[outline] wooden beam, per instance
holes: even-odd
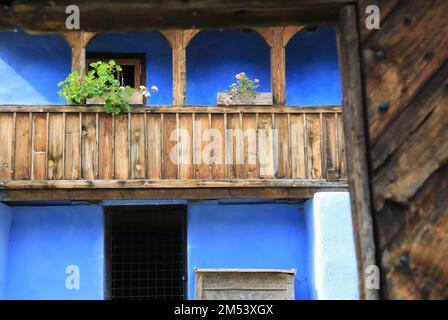
[[[343,96],[343,113],[346,151],[348,160],[347,165],[353,223],[357,255],[360,295],[362,299],[378,299],[378,290],[367,289],[365,285],[365,273],[367,266],[376,265],[374,236],[371,209],[371,196],[368,179],[367,151],[365,122],[362,94],[362,85],[359,49],[359,38],[357,28],[357,14],[356,7],[350,5],[342,8],[340,12],[337,33],[338,53],[342,80]]]
[[[0,190],[0,201],[9,201],[72,200],[96,201],[109,200],[134,200],[165,199],[205,200],[212,199],[254,199],[258,198],[265,199],[292,199],[292,200],[312,198],[315,193],[328,191],[337,192],[344,192],[348,190],[342,187],[340,188],[310,187],[308,188],[193,188],[191,189],[179,188],[162,189],[158,188],[134,189],[98,189],[94,190],[90,189],[63,189],[57,190],[53,189],[35,190]]]
[[[86,48],[88,44],[97,33],[92,32],[76,31],[71,31],[69,32],[63,32],[62,34],[71,48],[72,48],[72,71],[77,71],[83,73],[86,71]]]
[[[250,106],[224,107],[210,106],[150,106],[146,107],[134,107],[130,113],[185,113],[189,114],[194,113],[211,113],[215,114],[240,113],[282,113],[301,114],[305,113],[309,114],[332,113],[342,113],[342,106],[289,106],[281,108],[270,107]],[[20,113],[70,113],[104,113],[103,107],[94,105],[89,106],[83,105],[0,105],[0,113],[11,113],[15,112]]]
[[[179,0],[166,1],[154,0],[132,0],[128,1],[108,0],[91,1],[85,0],[79,0],[75,2],[80,8],[82,29],[86,31],[104,32],[131,31],[153,31],[159,29],[175,28],[179,29],[227,27],[239,27],[285,25],[300,22],[304,24],[314,24],[326,22],[334,22],[337,17],[337,10],[346,3],[355,3],[355,0],[211,0],[193,0],[189,1]],[[73,2],[69,0],[55,0],[50,2],[43,0],[30,1],[26,0],[11,0],[11,7],[15,17],[14,25],[32,31],[66,31],[65,22],[67,15],[64,9]]]
[[[173,89],[173,105],[182,106],[186,104],[186,49],[189,43],[192,39],[199,31],[198,29],[190,29],[186,30],[178,29],[170,30],[160,31],[163,36],[167,39],[172,49]]]

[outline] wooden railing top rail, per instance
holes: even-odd
[[[341,106],[332,105],[328,106],[228,106],[198,106],[194,105],[188,106],[175,106],[162,105],[154,106],[134,107],[130,113],[219,113],[306,113],[342,113]],[[22,112],[27,113],[31,112],[36,113],[53,113],[57,112],[76,113],[104,113],[103,106],[95,105],[20,105],[12,104],[10,105],[0,105],[0,113]]]

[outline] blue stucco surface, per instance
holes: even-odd
[[[60,35],[30,35],[20,30],[16,32],[0,32],[0,104],[33,104],[64,103],[65,100],[58,96],[58,82],[64,79],[70,71],[71,67],[71,49],[65,41]]]
[[[9,239],[11,223],[11,209],[7,206],[0,203],[0,300],[5,298],[7,275],[7,270],[9,251]]]
[[[286,48],[286,91],[287,105],[342,105],[342,93],[337,53],[336,32],[334,26],[319,26],[315,32],[308,32],[304,30],[298,33],[291,39]]]
[[[194,285],[195,281],[194,268],[249,268],[296,269],[295,284],[295,299],[309,299],[309,293],[308,278],[306,266],[307,249],[305,228],[305,219],[302,206],[297,204],[220,204],[216,202],[205,202],[203,203],[189,205],[188,212],[187,246],[188,254],[188,299],[194,299]]]
[[[241,30],[210,30],[199,32],[187,48],[187,105],[216,105],[216,93],[228,90],[229,85],[235,82],[235,74],[244,70],[252,79],[258,78],[263,86],[258,91],[270,91],[270,55],[268,46],[256,32],[245,32]],[[16,32],[0,32],[0,104],[60,104],[65,102],[57,93],[57,83],[65,78],[70,71],[71,65],[71,49],[60,35],[30,35],[20,30]],[[314,32],[302,31],[291,39],[286,49],[286,89],[287,105],[332,105],[341,103],[341,92],[337,57],[335,31],[333,27],[323,25]],[[147,103],[151,105],[170,105],[172,101],[172,57],[170,45],[158,32],[135,32],[131,33],[109,33],[97,35],[87,47],[87,52],[138,52],[146,54],[147,86],[157,85],[160,91],[152,95]]]
[[[91,205],[89,206],[13,207],[9,246],[9,255],[7,273],[6,299],[104,299],[104,227],[102,207]],[[77,265],[80,270],[80,290],[67,290],[66,285],[66,267],[70,265]]]
[[[356,258],[350,204],[350,197],[348,192],[323,192],[321,193],[316,193],[313,198],[307,201],[305,205],[305,210],[309,248],[308,253],[308,272],[310,276],[310,299],[323,300],[359,299],[358,279],[357,262]]]

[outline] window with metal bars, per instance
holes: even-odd
[[[186,206],[121,206],[119,207],[111,207],[106,210],[106,253],[107,299],[118,300],[184,300],[186,289],[185,264],[186,250],[185,224],[186,214]]]

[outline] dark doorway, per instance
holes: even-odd
[[[185,234],[186,226],[186,206],[120,206],[106,208],[106,275],[107,279],[106,298],[113,300],[184,300],[186,289],[186,238]]]

